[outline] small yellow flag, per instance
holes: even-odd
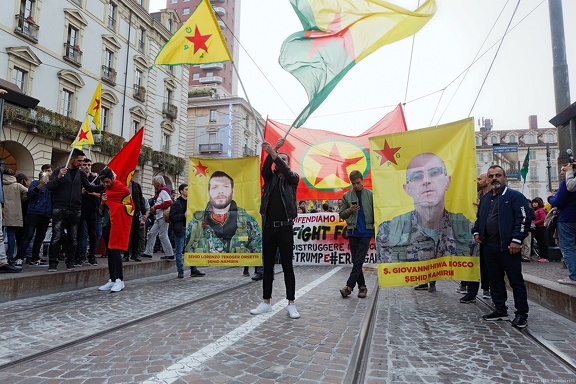
[[[101,81],[99,81],[96,89],[87,111],[87,114],[93,117],[93,121],[98,132],[100,132],[100,124],[101,104],[102,86]]]
[[[213,10],[208,0],[202,0],[189,18],[164,46],[155,59],[154,64],[174,65],[181,64],[191,64],[193,65],[214,63],[226,61],[232,61],[230,53],[222,32],[218,24]]]
[[[94,142],[92,133],[89,122],[89,118],[87,115],[80,129],[77,137],[71,145],[73,147],[80,149],[85,145],[94,145]]]

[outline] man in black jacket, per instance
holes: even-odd
[[[93,266],[98,265],[95,256],[95,252],[97,245],[97,234],[96,230],[97,220],[97,215],[100,204],[100,193],[96,192],[89,192],[82,188],[81,219],[78,228],[78,240],[75,256],[75,266],[81,267],[85,261],[86,251],[88,251],[88,263]],[[85,173],[89,182],[95,185],[100,185],[97,175],[92,174],[91,170],[92,162],[89,158],[85,157],[81,165],[81,171]]]
[[[140,262],[143,260],[139,257],[141,241],[140,231],[141,233],[141,227],[144,227],[149,215],[149,209],[146,208],[147,203],[143,195],[141,185],[132,179],[129,188],[133,200],[134,208],[134,214],[132,218],[132,223],[130,235],[130,246],[132,254],[131,258],[127,249],[124,253],[123,262],[128,262],[130,259],[134,261]]]
[[[188,184],[185,183],[180,185],[178,190],[180,195],[171,206],[169,215],[170,225],[175,237],[175,248],[174,250],[178,275],[176,276],[179,278],[184,278],[183,252],[186,235],[186,217],[185,215],[187,207]],[[205,275],[195,267],[190,267],[191,277],[201,277]]]
[[[52,193],[52,236],[50,245],[49,264],[48,272],[56,272],[58,263],[58,256],[60,252],[64,230],[66,230],[66,245],[65,249],[67,270],[74,271],[74,262],[77,243],[78,226],[80,221],[82,201],[82,187],[88,192],[96,192],[101,193],[105,188],[101,185],[94,185],[89,182],[86,174],[79,169],[85,157],[84,152],[75,148],[72,152],[70,159],[67,166],[59,167],[54,170],[49,182],[46,185],[46,189]]]
[[[251,310],[251,314],[256,315],[270,311],[271,307],[270,301],[272,292],[274,264],[277,250],[279,250],[284,276],[288,306],[286,307],[289,317],[295,319],[300,317],[295,305],[295,277],[293,267],[293,221],[297,216],[296,191],[300,176],[289,168],[290,160],[288,154],[276,152],[284,143],[284,139],[280,139],[274,148],[267,142],[263,142],[262,148],[268,155],[263,164],[261,173],[264,183],[260,212],[263,217],[263,234],[262,238],[263,260],[264,271],[263,276],[263,300],[256,308]],[[276,169],[272,169],[273,163]]]
[[[481,244],[480,251],[485,258],[489,273],[491,297],[495,307],[495,312],[483,316],[483,319],[491,321],[508,319],[506,302],[507,298],[507,292],[504,277],[506,275],[513,292],[514,302],[516,310],[512,326],[523,329],[527,325],[528,309],[527,293],[521,269],[521,245],[530,228],[531,221],[527,214],[528,210],[527,199],[519,192],[508,188],[505,171],[499,165],[493,165],[488,168],[487,176],[493,192],[484,195],[480,200],[477,215],[477,219],[472,230],[476,243]]]

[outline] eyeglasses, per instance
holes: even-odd
[[[424,172],[425,171],[418,171],[407,174],[406,178],[407,182],[419,182],[423,181],[426,172],[429,178],[435,178],[441,175],[446,175],[446,171],[445,167],[439,166],[440,167],[435,167],[431,168]]]

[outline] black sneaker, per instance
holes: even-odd
[[[516,315],[511,324],[512,324],[513,327],[520,328],[525,328],[527,325],[527,315],[523,314],[516,314]]]
[[[182,271],[178,271],[177,278],[184,278],[184,272]]]
[[[251,279],[255,281],[258,281],[263,279],[263,274],[258,272],[257,271]]]
[[[73,263],[67,263],[66,268],[69,271],[75,271],[75,264]]]
[[[483,319],[487,321],[493,321],[508,320],[509,318],[507,313],[502,313],[495,311],[490,314],[486,315],[483,315]]]
[[[137,255],[133,257],[132,256],[131,260],[137,262],[142,262],[142,259]]]
[[[424,284],[419,285],[413,288],[416,290],[428,290],[428,284],[426,283]]]
[[[176,258],[173,256],[163,256],[159,258],[162,260],[173,260]]]
[[[460,299],[460,303],[466,303],[464,304],[473,303],[476,301],[476,297],[468,293]]]
[[[129,256],[128,255],[125,255],[124,257],[123,255],[122,262],[129,262],[130,260]]]
[[[201,277],[205,276],[205,273],[203,273],[196,268],[192,268],[190,272],[190,276],[193,277]]]
[[[142,257],[147,258],[151,258],[154,256],[150,255],[143,253],[142,253],[139,255],[142,259]]]

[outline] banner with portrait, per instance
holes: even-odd
[[[383,287],[416,285],[438,280],[479,281],[479,258],[470,254],[474,244],[470,230],[475,218],[476,184],[476,162],[473,118],[434,127],[370,138],[370,151],[372,168],[379,285]]]
[[[347,226],[345,220],[341,220],[338,213],[312,213],[308,214],[299,214],[294,220],[294,265],[352,265],[351,253],[346,231]],[[376,254],[374,241],[372,240],[367,254],[364,261],[366,263],[376,264]]]
[[[215,159],[189,158],[189,188],[186,217],[186,234],[184,248],[184,266],[262,266],[262,239],[260,207],[260,180],[259,157],[252,157]]]

